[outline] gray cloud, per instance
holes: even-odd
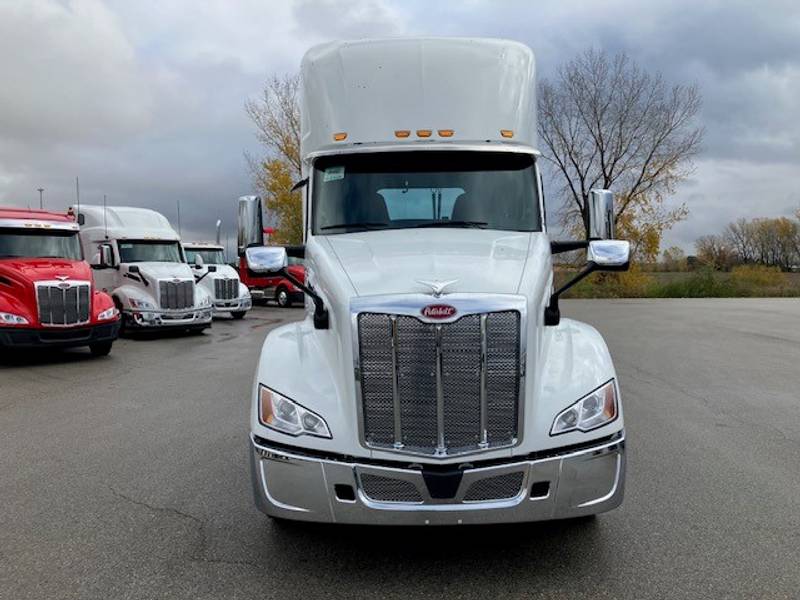
[[[235,197],[251,189],[243,152],[260,152],[242,106],[246,98],[256,96],[268,74],[296,71],[303,52],[313,44],[336,38],[404,34],[471,35],[516,38],[535,48],[541,75],[550,76],[558,64],[589,45],[628,52],[647,69],[661,70],[669,81],[699,83],[705,99],[701,120],[707,131],[705,147],[694,175],[669,202],[688,202],[692,217],[674,229],[667,241],[690,249],[694,239],[738,217],[789,214],[800,202],[792,179],[800,164],[800,10],[794,2],[724,2],[611,0],[605,3],[496,1],[439,2],[371,0],[271,2],[258,0],[193,2],[128,2],[124,0],[38,0],[0,4],[0,123],[0,204],[38,204],[37,186],[45,187],[46,205],[61,209],[74,201],[74,176],[80,174],[84,201],[100,202],[105,192],[111,203],[153,207],[175,221],[177,200],[181,200],[183,233],[190,238],[211,238],[217,217],[233,226]]]

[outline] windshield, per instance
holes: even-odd
[[[225,264],[223,252],[221,249],[201,249],[184,247],[186,258],[189,263],[194,263],[196,256],[201,256],[204,264],[209,264],[220,265]]]
[[[500,152],[454,152],[425,151],[338,155],[319,158],[314,165],[313,214],[313,230],[315,234],[333,234],[376,229],[394,229],[424,227],[468,227],[520,231],[539,231],[541,227],[534,160],[532,155]]]
[[[71,260],[82,260],[82,255],[77,232],[71,231],[25,231],[17,229],[0,229],[0,258],[59,258]]]
[[[118,244],[121,263],[154,262],[183,262],[180,250],[180,244],[176,241],[172,242],[164,241],[120,241]]]

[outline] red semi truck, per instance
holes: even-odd
[[[9,208],[0,208],[0,348],[46,348],[88,346],[92,354],[99,356],[108,354],[118,334],[120,319],[111,297],[95,288],[90,267],[82,255],[78,225],[71,215],[46,211]]]
[[[273,276],[254,273],[247,268],[245,257],[241,256],[239,262],[239,276],[242,282],[249,288],[253,301],[263,301],[274,300],[279,306],[284,308],[304,301],[303,292],[295,286],[287,279],[281,276]],[[301,282],[305,282],[305,269],[302,259],[290,257],[287,269],[289,273]]]

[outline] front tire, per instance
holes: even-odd
[[[279,307],[283,308],[287,308],[291,306],[292,302],[291,297],[286,287],[280,286],[277,291],[275,298],[277,303]]]
[[[231,312],[231,317],[232,315],[233,319],[239,320],[243,318],[245,316],[246,312],[247,311],[235,311]]]
[[[100,342],[88,345],[92,355],[96,357],[106,356],[110,353],[113,343],[112,341],[107,341],[103,342]]]

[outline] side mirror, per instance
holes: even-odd
[[[630,261],[630,242],[619,240],[595,240],[590,241],[587,253],[587,262],[591,265],[595,265],[595,270],[610,271],[623,271],[628,270]]]
[[[288,266],[288,257],[285,247],[255,246],[246,249],[245,254],[247,267],[255,273],[266,274],[278,272]]]
[[[589,240],[609,240],[615,238],[615,224],[614,195],[611,191],[603,189],[592,189],[589,194],[588,206],[589,228]]]
[[[115,266],[114,262],[113,249],[109,244],[101,244],[98,248],[99,252],[95,254],[92,261],[92,266],[97,269],[113,268]]]
[[[204,262],[202,257],[200,254],[196,254],[194,260],[194,267],[198,269],[202,268],[204,266]]]
[[[257,196],[241,196],[238,202],[238,238],[237,243],[239,256],[244,256],[246,249],[252,246],[263,246],[264,242],[262,207],[261,199]]]

